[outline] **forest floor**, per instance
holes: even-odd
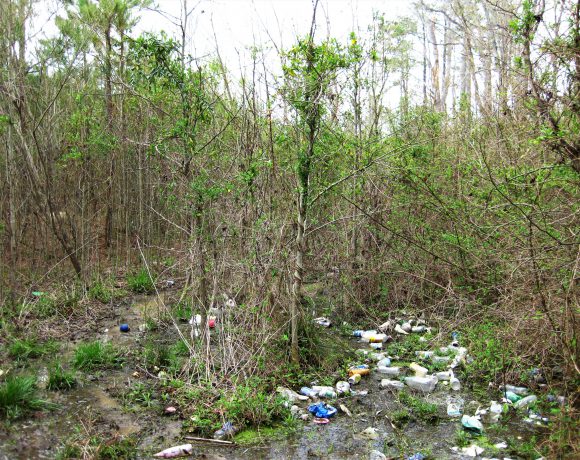
[[[138,296],[125,301],[114,303],[68,322],[62,318],[44,326],[46,334],[61,340],[58,350],[60,362],[75,360],[75,350],[79,343],[98,340],[113,344],[116,349],[130,350],[124,356],[123,365],[104,369],[86,370],[76,385],[69,389],[41,390],[42,399],[50,401],[51,407],[32,411],[12,420],[0,420],[0,460],[16,459],[113,458],[151,458],[152,454],[168,447],[186,443],[183,415],[172,397],[155,393],[154,386],[159,377],[141,365],[140,355],[164,342],[176,341],[177,333],[172,327],[166,331],[139,331],[137,326],[158,314],[159,303],[156,297]],[[447,404],[457,402],[466,414],[474,415],[477,409],[488,408],[491,400],[501,400],[501,394],[497,389],[484,392],[463,388],[456,392],[440,383],[434,393],[422,394],[380,388],[380,380],[386,376],[374,370],[353,388],[357,393],[330,402],[338,408],[342,403],[351,411],[352,417],[340,411],[326,425],[316,425],[310,416],[307,421],[297,421],[292,433],[274,428],[250,429],[236,435],[234,447],[194,443],[193,459],[321,459],[368,458],[373,450],[383,452],[387,458],[406,458],[418,452],[430,459],[453,458],[471,458],[460,450],[474,443],[484,449],[479,458],[540,458],[534,448],[537,441],[549,433],[549,427],[525,420],[527,415],[511,409],[495,424],[484,423],[484,433],[476,437],[462,430],[460,419],[447,416]],[[12,368],[14,372],[27,371],[46,376],[49,356],[42,353],[18,366],[10,361],[6,344],[1,354],[2,369]],[[397,336],[395,340],[407,351],[414,353],[417,341],[411,336]],[[353,338],[348,338],[351,351],[369,346]],[[165,408],[173,403],[178,407],[177,413],[165,415]],[[119,332],[120,323],[129,323],[133,328],[127,333]],[[179,326],[188,337],[191,328],[186,321]],[[370,439],[361,432],[370,427],[376,430]],[[306,411],[308,402],[295,402]],[[493,445],[506,442],[507,448],[497,448]],[[167,300],[178,293],[167,292]],[[324,333],[340,334],[331,328]],[[400,357],[400,365],[406,365],[404,357]]]

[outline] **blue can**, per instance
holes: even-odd
[[[129,332],[130,329],[128,324],[124,323],[120,325],[119,328],[121,332]]]

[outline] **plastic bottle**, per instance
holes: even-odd
[[[350,393],[350,385],[348,382],[344,381],[338,381],[336,385],[336,392],[339,396],[342,395]]]
[[[361,337],[362,338],[364,339],[377,334],[377,331],[375,330],[367,330],[362,332]]]
[[[416,333],[421,333],[426,332],[427,329],[426,326],[420,325],[422,326],[414,326],[411,328],[411,332]]]
[[[380,343],[370,343],[370,347],[373,349],[378,350],[376,349],[381,349],[383,348],[383,344],[382,342]]]
[[[383,343],[385,340],[387,336],[384,334],[376,334],[372,335],[366,335],[362,337],[362,341],[364,342],[371,343]]]
[[[511,402],[514,403],[520,400],[521,398],[522,397],[518,395],[511,391],[506,391],[505,394],[506,399]]]
[[[354,330],[352,333],[353,336],[356,337],[362,337],[362,334],[365,332],[362,330]]]
[[[382,379],[380,385],[384,388],[403,389],[405,385],[403,382],[396,380],[386,379]]]
[[[526,409],[531,405],[537,401],[537,397],[534,395],[529,395],[518,401],[514,403],[514,407],[517,409]]]
[[[391,364],[391,359],[387,357],[384,358],[377,362],[377,366],[382,367],[389,367]]]
[[[454,376],[451,376],[450,380],[450,384],[451,388],[455,391],[459,391],[461,388],[461,384],[459,380]]]
[[[359,374],[352,374],[348,379],[348,381],[350,385],[354,385],[359,383],[361,379],[361,375]]]
[[[302,387],[299,393],[305,396],[312,398],[314,398],[318,396],[318,392],[308,387]]]
[[[443,372],[438,372],[434,374],[438,379],[439,380],[445,381],[449,381],[451,378],[453,374],[449,371],[441,371]]]
[[[377,372],[391,376],[398,376],[400,373],[400,368],[398,367],[392,367],[380,366],[377,368]]]
[[[489,411],[489,417],[490,423],[498,423],[501,417],[503,410],[503,408],[501,404],[499,404],[495,401],[491,401],[491,403]]]
[[[415,376],[418,377],[426,377],[427,373],[428,373],[428,369],[423,367],[418,364],[414,362],[409,365],[409,368],[415,372]]]
[[[233,437],[236,433],[239,430],[230,422],[226,422],[222,427],[221,429],[217,430],[214,434],[213,438],[216,439],[221,440],[228,437]]]
[[[433,356],[431,360],[435,363],[446,363],[452,360],[450,356]]]
[[[369,354],[369,358],[372,360],[379,362],[385,359],[388,359],[385,354],[386,353],[379,353],[373,352]]]
[[[415,377],[409,377],[405,379],[405,384],[411,388],[419,391],[426,392],[432,392],[435,388],[438,382],[437,377],[433,376],[425,377],[419,377],[413,376]]]
[[[411,332],[412,328],[412,326],[410,322],[406,322],[402,324],[401,325],[401,329],[406,332],[408,333]]]
[[[511,385],[505,385],[505,387],[501,386],[500,389],[507,391],[510,391],[518,395],[522,396],[526,396],[529,392],[528,388],[524,387],[519,387]]]
[[[423,359],[429,359],[433,357],[434,356],[434,352],[432,351],[416,351],[415,353],[418,358]]]

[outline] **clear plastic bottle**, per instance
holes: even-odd
[[[403,389],[405,385],[403,382],[396,380],[386,379],[382,379],[380,385],[384,388]]]
[[[396,376],[400,375],[400,368],[398,367],[392,367],[380,366],[377,368],[377,372],[391,376]]]
[[[411,388],[419,391],[426,392],[432,392],[435,388],[438,381],[437,377],[433,376],[425,377],[419,377],[413,376],[415,377],[407,377],[405,380],[405,384]]]

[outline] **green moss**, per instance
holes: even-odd
[[[234,442],[241,445],[254,445],[284,439],[292,435],[295,431],[294,426],[290,427],[287,425],[278,425],[274,426],[269,426],[245,429],[234,436]]]

